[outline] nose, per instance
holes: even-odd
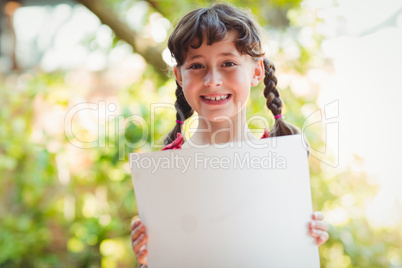
[[[222,79],[220,74],[215,68],[211,68],[207,73],[204,78],[204,86],[209,87],[217,87],[222,85]]]

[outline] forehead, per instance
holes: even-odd
[[[193,47],[199,44],[198,39],[193,40],[185,56],[185,60],[193,57],[196,55],[200,54],[213,55],[219,53],[219,54],[224,53],[229,53],[237,55],[241,55],[240,54],[236,47],[235,41],[238,35],[232,32],[228,32],[221,41],[216,41],[208,46],[207,42],[207,38],[206,34],[203,34],[203,42],[199,48],[195,48]]]

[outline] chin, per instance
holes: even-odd
[[[217,123],[222,122],[226,122],[230,119],[229,118],[225,116],[226,117],[222,117],[214,118],[216,117],[212,118],[209,118],[207,119],[211,122]]]

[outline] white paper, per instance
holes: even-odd
[[[314,239],[308,233],[308,223],[311,219],[312,207],[307,154],[301,135],[292,135],[255,141],[251,144],[243,143],[226,143],[226,148],[182,149],[140,154],[130,154],[130,163],[136,199],[140,217],[147,229],[148,239],[148,264],[150,268],[167,267],[303,267],[313,268],[320,266],[318,248]],[[257,146],[266,148],[253,148]]]

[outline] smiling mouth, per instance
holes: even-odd
[[[201,98],[203,98],[205,100],[217,101],[226,99],[230,97],[232,95],[230,94],[223,94],[219,96],[210,97],[212,96],[201,96]]]

